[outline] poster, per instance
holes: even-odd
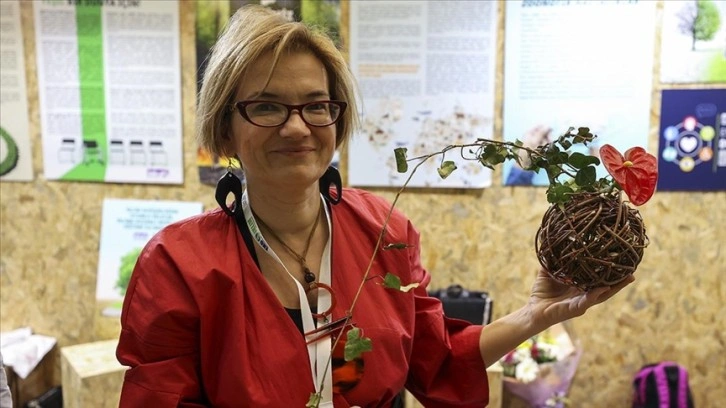
[[[2,41],[0,41],[0,85],[0,151],[0,181],[29,181],[33,179],[32,158],[30,139],[24,50],[20,12],[20,4],[18,0],[0,1],[0,32],[2,32]]]
[[[588,147],[578,145],[577,151],[597,156],[601,145],[607,143],[622,151],[634,146],[647,148],[649,129],[655,30],[656,1],[552,1],[524,0],[506,2],[503,124],[504,140],[512,142],[519,140],[536,146],[554,140],[572,127],[587,127],[598,136],[596,142]],[[524,171],[511,161],[506,161],[502,172],[504,185],[549,185],[546,173],[542,171],[538,174]],[[598,166],[598,178],[607,174],[603,166]]]
[[[398,147],[406,147],[408,157],[412,158],[433,153],[447,146],[474,142],[478,138],[492,138],[494,111],[497,12],[498,2],[482,1],[414,1],[398,2],[350,1],[350,65],[359,83],[362,100],[362,130],[352,138],[348,152],[348,184],[356,186],[402,186],[411,173],[397,173],[393,150]],[[443,181],[437,171],[443,157],[438,156],[425,162],[413,176],[408,187],[432,187],[483,188],[491,185],[491,171],[474,161],[462,160],[460,148],[449,152],[444,159],[456,161],[458,169]],[[417,163],[410,162],[410,169]]]
[[[340,42],[340,0],[196,0],[196,42],[198,87],[201,87],[207,57],[218,36],[233,14],[242,6],[249,4],[261,4],[276,11],[291,21],[300,21],[324,27],[329,35],[336,41]],[[201,184],[215,185],[226,172],[230,163],[233,171],[244,183],[244,176],[236,159],[231,159],[214,155],[199,146],[197,152],[197,164]],[[332,164],[337,166],[338,162],[337,152]]]
[[[661,83],[710,83],[717,82],[726,83],[726,1],[720,0],[670,0],[663,2],[663,19],[661,37],[660,63]]]
[[[202,203],[192,202],[109,199],[105,199],[103,205],[96,293],[98,307],[101,315],[113,317],[120,316],[123,300],[133,268],[140,253],[151,237],[164,227],[174,222],[202,213]]]
[[[98,1],[94,0],[78,0],[72,1],[45,0],[33,3],[35,23],[41,127],[45,176],[51,180],[65,180],[131,183],[181,184],[183,180],[179,22],[179,4],[173,1],[129,0]]]
[[[658,191],[726,191],[726,87],[717,89],[675,89],[662,91],[659,138],[658,163],[659,177],[657,187]]]

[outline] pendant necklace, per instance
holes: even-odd
[[[316,289],[323,289],[329,292],[331,296],[331,304],[327,311],[320,313],[312,313],[315,318],[328,320],[326,319],[332,312],[336,304],[336,298],[331,286],[320,282],[316,282],[317,277],[310,269],[307,264],[306,257],[319,222],[319,217],[324,210],[321,204],[321,209],[312,227],[305,246],[303,253],[299,254],[288,245],[268,226],[264,222],[250,207],[252,214],[259,224],[276,240],[287,250],[289,254],[296,258],[303,270],[304,276],[304,280],[307,285],[306,294]]]
[[[308,287],[308,291],[315,288],[316,275],[311,271],[307,264],[306,257],[319,222],[319,213],[315,220],[307,239],[305,247],[301,255],[288,245],[268,226],[264,222],[253,210],[252,212],[258,223],[277,241],[287,250],[289,254],[296,258],[303,270],[304,276],[304,280]]]

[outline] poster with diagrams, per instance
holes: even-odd
[[[0,29],[2,36],[0,43],[0,85],[0,151],[0,181],[29,181],[33,179],[32,154],[30,141],[25,61],[20,11],[20,4],[18,0],[0,1]]]
[[[662,91],[659,137],[658,160],[658,169],[659,175],[657,187],[659,191],[726,191],[726,87],[709,89],[674,89]]]
[[[403,2],[353,1],[350,5],[350,64],[359,84],[362,97],[362,129],[353,138],[348,150],[348,184],[358,186],[401,186],[411,173],[397,173],[394,150],[399,147],[406,147],[408,157],[412,158],[433,153],[447,146],[474,142],[478,138],[493,138],[494,90],[498,2],[480,1],[407,1]],[[483,188],[491,185],[491,172],[476,161],[463,160],[460,148],[448,152],[444,159],[455,161],[458,169],[443,181],[437,171],[443,157],[433,157],[419,167],[408,186],[413,187]],[[411,161],[410,169],[417,163]]]
[[[664,83],[726,83],[726,1],[720,0],[671,0],[663,2],[663,16],[661,30],[660,71],[661,76],[660,81]]]
[[[600,146],[607,143],[622,151],[634,146],[648,147],[655,35],[656,1],[515,1],[506,1],[505,23],[503,135],[505,141],[519,140],[532,147],[554,140],[572,127],[587,127],[599,137],[588,147],[578,145],[577,150],[582,153],[598,156]],[[502,172],[504,185],[532,185],[543,186],[549,183],[545,172],[534,173],[525,171],[511,161],[506,161]],[[599,165],[598,176],[603,177],[608,173]]]
[[[45,0],[33,3],[35,23],[40,114],[45,175],[47,179],[131,183],[178,184],[183,182],[180,55],[179,40],[179,7],[177,2],[144,0],[103,2],[78,0],[73,2]]]
[[[115,317],[120,315],[124,296],[137,259],[143,248],[156,233],[169,224],[202,213],[203,209],[202,203],[192,202],[113,199],[105,199],[103,205],[96,293],[98,310],[101,315]]]

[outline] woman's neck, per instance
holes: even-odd
[[[250,205],[256,216],[262,219],[265,225],[271,229],[279,236],[296,236],[308,234],[313,223],[319,218],[321,202],[319,190],[317,184],[308,188],[294,192],[277,190],[272,187],[268,188],[247,185],[247,189]]]

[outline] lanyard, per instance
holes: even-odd
[[[306,293],[299,281],[289,272],[283,263],[266,241],[257,224],[250,207],[247,190],[245,190],[241,199],[241,205],[247,225],[253,238],[260,248],[281,265],[296,285],[299,297],[304,332],[308,333],[315,329],[315,324]],[[331,337],[327,335],[324,339],[312,343],[307,346],[312,378],[316,392],[320,392],[320,384],[319,379],[323,377],[331,352]],[[318,276],[319,282],[331,285],[331,241],[332,231],[329,212],[324,200],[321,195],[321,204],[325,209],[326,219],[328,226],[329,236],[323,252],[322,259]],[[332,372],[328,370],[322,394],[321,408],[332,407]],[[318,290],[318,310],[327,310],[331,303],[331,297],[329,291]],[[325,319],[321,319],[318,323],[326,323]]]

